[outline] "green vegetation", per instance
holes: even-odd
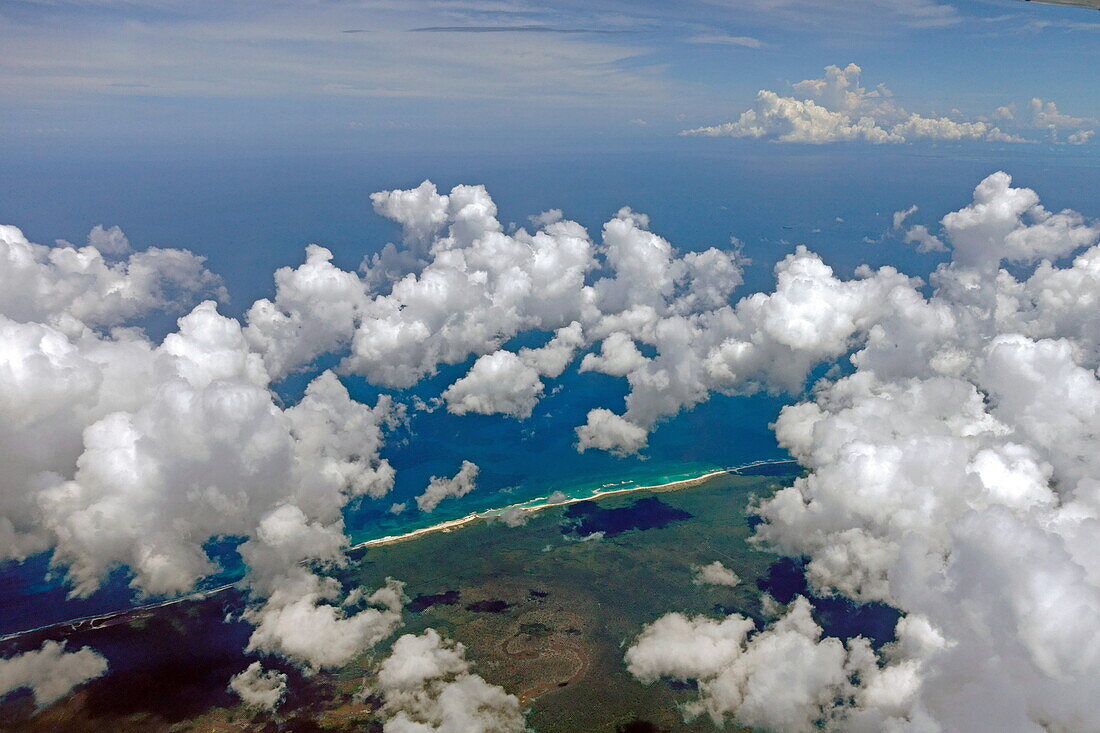
[[[433,628],[465,645],[476,672],[520,697],[533,730],[556,733],[593,732],[712,731],[709,719],[684,725],[676,706],[694,695],[685,685],[641,685],[627,673],[622,654],[644,625],[669,612],[760,614],[760,597],[756,583],[776,558],[749,545],[745,510],[754,495],[768,495],[788,477],[720,475],[688,488],[636,492],[599,499],[596,506],[551,507],[530,516],[527,525],[511,528],[499,521],[479,521],[448,532],[431,533],[406,542],[359,550],[341,575],[344,582],[373,590],[391,576],[406,581],[409,596],[420,600],[405,609],[402,634]],[[139,613],[106,628],[82,631],[71,639],[74,647],[86,643],[124,651],[131,663],[41,712],[25,696],[0,708],[0,729],[29,733],[63,730],[80,733],[174,731],[380,731],[375,702],[357,695],[377,660],[389,653],[389,641],[340,670],[304,676],[284,663],[277,663],[290,675],[288,697],[275,717],[244,707],[224,684],[252,658],[241,655],[251,627],[223,619],[238,617],[245,604],[241,594],[230,592]],[[694,585],[694,567],[719,560],[742,579],[736,587]],[[584,538],[561,532],[583,514],[590,527],[610,527],[609,536]],[[665,525],[642,530],[623,527]]]
[[[566,508],[553,507],[533,515],[527,525],[513,529],[496,522],[481,522],[452,531],[430,534],[409,542],[371,548],[345,573],[345,580],[376,588],[388,576],[405,580],[410,597],[459,591],[460,603],[432,605],[419,613],[407,613],[403,633],[417,633],[431,626],[465,644],[479,674],[522,698],[535,730],[572,731],[613,731],[638,719],[671,730],[712,730],[705,719],[687,727],[676,712],[676,703],[690,698],[692,692],[667,685],[640,686],[627,672],[621,659],[626,647],[645,624],[672,610],[694,613],[738,612],[758,617],[761,599],[756,584],[776,557],[750,546],[746,510],[753,495],[771,494],[784,478],[721,475],[692,488],[661,492],[638,492],[599,500],[601,509],[628,507],[649,496],[692,516],[657,529],[627,531],[613,538],[582,540],[561,533]],[[717,560],[734,570],[743,581],[735,587],[694,585],[692,567]],[[484,607],[486,601],[505,601],[510,607],[499,613],[471,611],[467,606]]]

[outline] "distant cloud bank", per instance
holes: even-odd
[[[924,114],[908,111],[893,102],[891,92],[883,84],[870,91],[861,85],[862,68],[852,62],[845,67],[827,66],[823,78],[806,80],[793,84],[790,97],[768,90],[759,90],[753,108],[743,112],[736,121],[684,130],[682,136],[754,138],[784,143],[822,144],[844,142],[861,142],[875,144],[898,144],[917,141],[974,141],[1004,143],[1019,143],[1032,141],[1022,135],[1028,130],[1042,130],[1047,141],[1058,142],[1060,129],[1077,128],[1066,141],[1072,144],[1084,144],[1091,139],[1093,132],[1082,128],[1097,121],[1062,114],[1054,103],[1035,98],[1028,105],[1028,115],[1018,119],[1012,106],[999,107],[988,119],[965,120],[956,110],[949,116]],[[1014,125],[1011,132],[992,123],[992,119]]]

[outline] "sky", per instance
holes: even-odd
[[[1096,13],[1011,0],[702,1],[677,3],[40,1],[0,7],[0,575],[7,631],[18,631],[47,610],[59,616],[181,594],[220,581],[226,552],[239,573],[253,663],[226,681],[246,704],[273,711],[286,696],[287,676],[267,668],[272,658],[309,672],[339,668],[373,648],[389,653],[370,672],[392,731],[408,721],[447,726],[456,710],[490,730],[523,730],[518,699],[472,672],[461,648],[432,630],[395,639],[407,598],[400,578],[374,589],[344,588],[328,573],[353,541],[520,500],[622,480],[655,480],[763,458],[794,457],[806,473],[754,507],[756,543],[783,556],[802,558],[814,593],[887,604],[900,612],[893,645],[824,637],[805,598],[765,606],[763,627],[740,615],[686,617],[671,609],[625,644],[624,669],[646,685],[666,677],[697,681],[683,715],[774,729],[1042,730],[1096,729],[1100,676],[1100,469],[1094,447],[1100,403],[1100,228]],[[43,706],[111,668],[102,653],[50,644],[0,659],[0,695],[27,688]],[[400,676],[410,659],[432,662],[422,680]]]
[[[1065,114],[1092,119],[1100,115],[1093,89],[1098,21],[1082,10],[1003,0],[857,0],[853,2],[793,0],[580,3],[477,0],[234,2],[12,0],[0,8],[0,99],[4,150],[87,155],[233,155],[296,151],[436,151],[460,145],[474,149],[609,150],[673,144],[673,133],[732,120],[762,88],[784,93],[797,81],[818,77],[827,65],[860,64],[869,90],[883,83],[905,108],[980,118],[1003,106],[1025,107],[1032,97],[1055,102]]]

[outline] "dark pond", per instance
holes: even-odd
[[[574,534],[584,537],[599,533],[611,538],[630,530],[646,530],[666,527],[673,522],[692,518],[690,513],[671,506],[654,497],[648,497],[634,502],[628,506],[605,510],[593,501],[580,502],[569,506],[565,513],[565,520],[560,527],[563,534]]]

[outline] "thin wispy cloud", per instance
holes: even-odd
[[[721,33],[703,33],[688,38],[688,42],[692,44],[738,46],[754,49],[761,49],[770,46],[759,39],[749,36],[737,36]]]
[[[132,119],[119,108],[155,89],[157,100],[245,98],[256,104],[288,104],[294,109],[303,97],[328,100],[315,111],[341,130],[364,113],[342,100],[354,96],[431,101],[418,109],[437,126],[450,125],[457,116],[481,120],[466,100],[523,100],[523,117],[537,124],[547,120],[546,105],[584,113],[570,117],[578,126],[599,125],[606,133],[633,118],[647,118],[655,130],[663,118],[653,106],[673,99],[702,124],[731,119],[731,111],[747,109],[759,88],[777,89],[833,51],[840,35],[851,56],[879,64],[884,38],[943,67],[965,69],[992,90],[997,88],[997,66],[952,59],[951,50],[990,33],[1012,34],[1010,53],[1019,54],[1039,43],[1021,29],[1062,22],[1089,24],[1093,14],[1015,2],[963,4],[957,0],[714,0],[672,6],[665,3],[582,3],[577,0],[399,0],[313,4],[308,14],[290,0],[223,5],[204,0],[96,0],[92,2],[21,3],[0,28],[5,63],[0,65],[0,100],[6,104],[2,128],[10,133],[41,135],[40,109],[78,94],[99,110],[52,126],[86,130],[115,113],[123,127]],[[1082,92],[1088,81],[1066,78],[952,117],[980,123],[992,107],[1037,96],[1062,100],[1081,119],[1100,117],[1100,110]],[[964,74],[944,74],[944,88],[906,102],[914,108],[966,107]],[[719,67],[730,55],[778,64],[774,75]],[[407,117],[397,101],[379,104],[372,126]],[[1081,53],[1088,34],[1059,31],[1065,54]],[[205,124],[200,103],[176,119]],[[922,92],[922,83],[910,84],[904,69],[894,83]],[[1094,125],[1065,130],[1062,139]],[[942,99],[960,99],[946,107]]]
[[[519,25],[515,26],[433,26],[414,28],[408,32],[421,33],[536,33],[559,34],[588,34],[609,35],[632,34],[638,31],[622,29],[563,28],[539,25]]]
[[[861,33],[880,32],[889,28],[931,29],[952,27],[965,21],[956,5],[938,0],[705,0],[710,4],[736,10],[740,19],[763,20],[772,24],[782,22],[787,24],[786,30],[791,30],[790,23],[796,26],[827,28]]]

